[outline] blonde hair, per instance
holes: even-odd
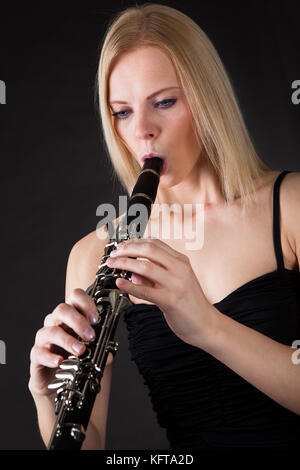
[[[177,74],[191,112],[195,135],[214,169],[220,184],[220,189],[225,201],[229,203],[239,196],[246,205],[248,196],[252,198],[255,193],[254,180],[261,177],[270,170],[262,161],[257,154],[249,136],[232,86],[223,64],[215,48],[204,32],[190,17],[171,7],[153,3],[146,3],[130,7],[116,14],[110,21],[103,41],[96,81],[96,90],[99,96],[99,106],[105,150],[124,189],[130,194],[136,181],[141,168],[115,131],[108,101],[108,86],[110,74],[115,63],[122,54],[141,46],[155,46],[161,48],[170,58]]]

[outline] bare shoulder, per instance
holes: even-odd
[[[71,289],[78,288],[86,290],[94,281],[97,270],[104,252],[105,245],[109,242],[109,234],[105,226],[103,226],[89,233],[75,243],[70,252],[67,265],[66,284],[66,298],[67,298]],[[115,219],[114,224],[115,228],[117,226],[119,219]]]
[[[296,255],[299,263],[300,251],[300,177],[300,172],[293,172],[285,175],[285,176],[281,184],[280,195],[280,209],[284,223],[286,227],[286,231],[290,245]]]

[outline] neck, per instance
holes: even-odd
[[[196,214],[196,204],[201,204],[205,211],[212,210],[224,206],[225,202],[220,189],[220,186],[217,175],[214,169],[207,159],[199,159],[199,160],[185,180],[170,188],[159,188],[157,195],[157,204],[159,205],[163,204],[168,206],[175,205],[179,210],[183,211],[185,203],[191,205],[192,209],[192,214]]]

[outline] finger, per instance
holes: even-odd
[[[83,353],[85,349],[85,345],[66,332],[59,326],[51,326],[49,327],[45,327],[39,330],[36,335],[35,344],[40,347],[46,347],[48,350],[53,345],[61,347],[64,350],[78,356]]]
[[[151,237],[147,237],[149,238],[142,238],[140,239],[136,238],[130,239],[126,241],[126,246],[133,243],[138,245],[144,242],[154,246],[156,246],[160,248],[165,250],[168,253],[176,258],[181,258],[186,256],[182,253],[174,249],[166,243],[161,240],[162,239]]]
[[[143,285],[153,287],[154,285],[154,283],[143,276],[139,275],[135,273],[132,273],[131,280],[134,284],[139,285]]]
[[[153,282],[160,283],[163,287],[168,279],[168,275],[166,269],[159,266],[152,262],[145,260],[131,258],[120,256],[113,259],[108,258],[106,263],[110,267],[129,271],[140,275],[148,279]]]
[[[110,254],[111,259],[112,258],[123,256],[140,258],[144,258],[154,262],[159,266],[165,269],[170,269],[174,265],[174,261],[176,261],[177,257],[174,260],[174,256],[170,255],[166,250],[159,247],[156,243],[152,243],[144,241],[137,243],[127,243],[124,245],[119,246],[115,252]]]
[[[136,285],[129,281],[123,278],[116,278],[116,284],[119,289],[142,300],[146,300],[154,304],[159,306],[162,310],[164,308],[168,308],[168,295],[167,297],[165,289],[159,288],[155,288],[147,286],[141,285]]]
[[[34,367],[39,366],[43,366],[47,367],[52,368],[58,367],[59,363],[63,360],[62,356],[51,353],[47,348],[40,347],[36,345],[34,345],[31,350],[30,356],[31,364]]]
[[[91,323],[95,323],[98,319],[99,315],[97,308],[93,300],[83,289],[79,288],[74,288],[70,293],[67,299],[66,298],[66,303],[72,305],[79,311],[88,318]]]
[[[81,314],[73,307],[67,304],[61,303],[56,308],[53,313],[46,316],[44,322],[44,327],[58,326],[63,324],[66,325],[78,335],[85,341],[91,340],[95,335],[95,331],[90,325],[89,321],[85,316]]]
[[[116,283],[117,287],[121,290],[140,299],[146,300],[155,304],[160,304],[163,295],[165,295],[163,289],[155,289],[155,288],[143,285],[136,285],[129,281],[123,278],[117,278]]]

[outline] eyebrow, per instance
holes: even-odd
[[[163,88],[153,93],[146,98],[148,100],[152,98],[156,95],[162,92],[170,89],[180,88],[182,87],[176,86],[170,86],[172,87]],[[127,102],[123,101],[111,101],[109,104],[117,103],[122,104],[128,104]]]

